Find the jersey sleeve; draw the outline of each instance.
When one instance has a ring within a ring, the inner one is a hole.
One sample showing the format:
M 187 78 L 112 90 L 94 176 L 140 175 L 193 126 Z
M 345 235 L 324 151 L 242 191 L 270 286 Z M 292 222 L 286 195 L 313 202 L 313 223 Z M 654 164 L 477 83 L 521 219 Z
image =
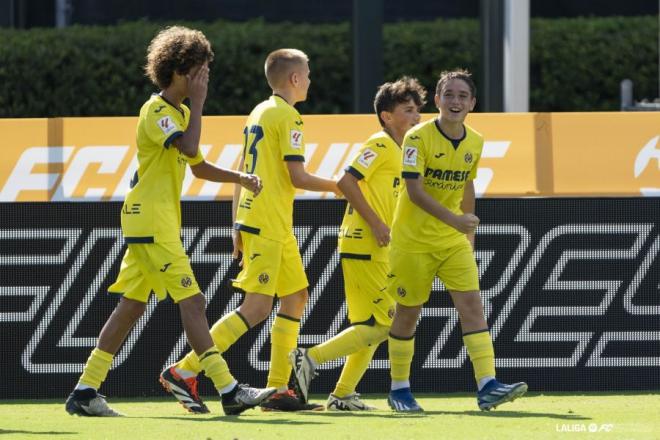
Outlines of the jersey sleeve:
M 145 121 L 146 133 L 150 140 L 159 145 L 168 148 L 175 139 L 183 135 L 184 129 L 178 120 L 171 112 L 176 110 L 160 106 L 158 113 L 159 106 L 153 106 L 149 110 Z
M 279 123 L 277 128 L 279 140 L 279 144 L 282 160 L 287 161 L 297 161 L 304 162 L 305 158 L 305 149 L 303 137 L 303 123 L 299 115 L 289 114 Z
M 386 158 L 385 150 L 378 148 L 371 142 L 367 142 L 362 146 L 345 171 L 351 174 L 359 180 L 365 179 L 367 182 L 370 178 L 380 166 Z
M 198 148 L 197 154 L 193 157 L 189 157 L 184 154 L 183 156 L 186 158 L 187 163 L 191 166 L 193 166 L 198 164 L 204 161 L 204 158 L 202 153 L 201 148 Z
M 425 146 L 421 137 L 413 132 L 414 133 L 408 133 L 404 139 L 402 171 L 402 177 L 415 179 L 424 173 L 425 160 L 426 160 Z

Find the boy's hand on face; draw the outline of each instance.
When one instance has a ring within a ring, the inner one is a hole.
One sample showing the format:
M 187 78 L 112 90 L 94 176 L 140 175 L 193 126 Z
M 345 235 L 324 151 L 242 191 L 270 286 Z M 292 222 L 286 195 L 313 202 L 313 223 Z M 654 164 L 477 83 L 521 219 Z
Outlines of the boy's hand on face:
M 189 97 L 192 103 L 196 103 L 203 104 L 206 99 L 208 89 L 209 69 L 207 62 L 193 73 L 188 73 L 186 77 L 188 81 L 188 91 Z
M 254 196 L 257 196 L 260 192 L 263 186 L 260 179 L 257 175 L 242 173 L 240 175 L 240 185 L 254 193 Z

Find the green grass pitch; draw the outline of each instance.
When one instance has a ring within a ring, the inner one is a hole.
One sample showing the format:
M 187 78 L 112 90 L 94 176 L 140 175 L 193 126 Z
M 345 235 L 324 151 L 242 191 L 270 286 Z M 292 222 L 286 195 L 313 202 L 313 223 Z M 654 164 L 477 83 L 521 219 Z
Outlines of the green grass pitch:
M 223 416 L 218 399 L 210 396 L 206 399 L 212 414 L 191 416 L 170 398 L 144 399 L 109 399 L 110 405 L 127 416 L 122 418 L 86 418 L 69 416 L 64 409 L 64 398 L 60 401 L 0 400 L 0 440 L 17 439 L 160 439 L 236 439 L 241 440 L 258 439 L 311 440 L 351 439 L 367 440 L 482 439 L 660 439 L 660 393 L 597 393 L 577 394 L 557 393 L 543 394 L 533 393 L 490 412 L 478 411 L 474 395 L 458 394 L 439 395 L 417 394 L 418 400 L 427 412 L 423 414 L 396 414 L 388 409 L 384 396 L 364 396 L 367 402 L 378 407 L 378 411 L 362 413 L 314 412 L 300 413 L 265 413 L 258 409 L 250 410 L 239 416 Z M 312 401 L 324 402 L 325 396 L 312 396 Z

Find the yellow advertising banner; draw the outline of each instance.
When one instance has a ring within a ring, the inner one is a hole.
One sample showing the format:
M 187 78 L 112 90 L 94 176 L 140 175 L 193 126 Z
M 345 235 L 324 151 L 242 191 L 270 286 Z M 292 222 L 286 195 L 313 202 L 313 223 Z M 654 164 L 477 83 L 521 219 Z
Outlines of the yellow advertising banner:
M 553 195 L 562 196 L 580 196 L 584 195 L 607 196 L 660 196 L 660 112 L 624 112 L 622 113 L 554 113 L 549 117 L 552 135 L 552 156 L 548 168 L 552 169 L 552 179 Z
M 571 113 L 471 114 L 467 122 L 485 136 L 483 155 L 474 185 L 479 197 L 560 196 L 629 196 L 660 195 L 660 113 Z M 137 166 L 135 139 L 136 117 L 99 117 L 92 118 L 0 119 L 0 127 L 5 143 L 3 147 L 4 160 L 0 162 L 0 201 L 97 201 L 122 200 Z M 303 115 L 305 125 L 306 165 L 308 171 L 326 177 L 339 176 L 365 140 L 380 128 L 374 115 Z M 207 160 L 223 167 L 236 168 L 242 149 L 244 116 L 206 116 L 203 121 L 201 148 Z M 211 200 L 229 198 L 233 185 L 201 181 L 188 172 L 183 187 L 183 200 Z M 326 198 L 334 195 L 299 191 L 298 198 Z M 436 115 L 424 115 L 424 120 Z

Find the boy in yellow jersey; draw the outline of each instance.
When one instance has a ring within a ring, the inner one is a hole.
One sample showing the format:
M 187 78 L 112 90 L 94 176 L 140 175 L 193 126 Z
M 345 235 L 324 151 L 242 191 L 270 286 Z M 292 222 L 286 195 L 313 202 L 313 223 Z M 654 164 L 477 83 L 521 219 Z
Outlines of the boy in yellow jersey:
M 426 92 L 416 79 L 405 77 L 393 83 L 388 82 L 380 86 L 374 100 L 374 110 L 383 129 L 373 135 L 363 144 L 338 184 L 349 203 L 339 233 L 339 247 L 349 319 L 351 326 L 326 342 L 308 349 L 298 348 L 290 354 L 297 384 L 302 396 L 306 398 L 317 367 L 324 362 L 347 356 L 340 378 L 326 404 L 328 410 L 358 411 L 376 409 L 361 401 L 355 387 L 363 376 L 379 344 L 387 338 L 393 315 L 395 302 L 385 291 L 389 270 L 388 255 L 391 226 L 401 181 L 402 142 L 406 132 L 420 121 L 419 109 L 425 104 Z
M 250 188 L 236 189 L 233 201 L 233 213 L 235 221 L 234 242 L 234 255 L 237 259 L 242 252 L 242 270 L 233 284 L 247 293 L 239 308 L 221 318 L 210 330 L 218 352 L 223 353 L 251 328 L 265 320 L 271 313 L 275 296 L 279 298 L 280 306 L 271 331 L 271 352 L 268 387 L 274 387 L 279 391 L 261 405 L 264 409 L 288 411 L 323 409 L 321 405 L 308 404 L 300 401 L 293 391 L 288 389 L 291 368 L 287 355 L 296 347 L 300 320 L 308 298 L 308 282 L 293 230 L 292 217 L 294 197 L 297 188 L 314 191 L 340 193 L 335 181 L 308 174 L 303 166 L 305 149 L 303 138 L 303 121 L 293 105 L 306 99 L 310 83 L 308 59 L 306 54 L 296 49 L 280 49 L 269 54 L 265 63 L 265 75 L 273 94 L 270 98 L 256 106 L 249 116 L 244 129 L 245 142 L 240 167 L 248 174 L 257 173 L 264 182 L 263 191 L 257 196 Z M 194 380 L 202 367 L 195 352 L 191 352 L 178 363 L 168 368 L 164 372 Z
M 442 73 L 436 87 L 435 104 L 440 112 L 440 116 L 411 129 L 406 135 L 403 145 L 403 172 L 406 190 L 402 192 L 394 216 L 390 257 L 391 271 L 388 288 L 389 293 L 398 302 L 388 340 L 392 382 L 388 402 L 392 409 L 399 412 L 423 411 L 411 393 L 409 378 L 414 349 L 414 334 L 422 306 L 428 300 L 434 277 L 438 276 L 443 281 L 459 314 L 464 341 L 473 366 L 478 388 L 478 407 L 483 410 L 488 410 L 520 396 L 526 392 L 528 386 L 523 382 L 511 385 L 503 384 L 495 380 L 494 353 L 479 291 L 478 271 L 473 253 L 474 235 L 479 219 L 474 215 L 475 195 L 473 180 L 476 174 L 483 147 L 483 137 L 463 122 L 476 103 L 476 88 L 470 74 L 462 69 Z
M 151 81 L 162 90 L 153 96 L 141 107 L 137 130 L 138 167 L 121 210 L 122 233 L 128 245 L 117 280 L 108 291 L 122 295 L 116 308 L 101 330 L 96 347 L 91 353 L 78 383 L 66 402 L 66 411 L 83 416 L 119 416 L 97 391 L 107 374 L 114 356 L 139 317 L 143 314 L 152 291 L 161 301 L 168 295 L 178 304 L 182 321 L 189 343 L 199 356 L 201 367 L 222 396 L 222 405 L 226 414 L 236 414 L 255 406 L 275 392 L 275 388 L 257 389 L 238 384 L 230 373 L 226 363 L 213 344 L 205 314 L 206 303 L 194 276 L 180 238 L 180 195 L 187 164 L 196 177 L 213 181 L 238 183 L 256 194 L 261 190 L 259 177 L 216 167 L 205 161 L 198 147 L 201 129 L 201 115 L 207 92 L 209 69 L 207 64 L 214 59 L 210 44 L 202 32 L 176 26 L 163 29 L 150 43 L 145 70 Z M 209 412 L 206 407 L 190 405 L 187 409 L 197 412 Z M 191 101 L 190 108 L 182 103 L 187 96 Z

